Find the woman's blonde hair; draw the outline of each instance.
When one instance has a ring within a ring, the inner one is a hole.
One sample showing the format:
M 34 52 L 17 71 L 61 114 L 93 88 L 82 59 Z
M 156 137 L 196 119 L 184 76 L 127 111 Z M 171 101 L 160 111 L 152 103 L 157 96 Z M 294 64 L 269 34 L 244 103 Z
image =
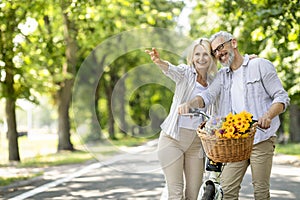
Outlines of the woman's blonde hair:
M 187 60 L 187 64 L 192 67 L 194 67 L 193 59 L 193 55 L 196 47 L 199 45 L 203 47 L 206 50 L 210 57 L 212 61 L 208 69 L 208 82 L 211 82 L 217 72 L 217 61 L 215 57 L 211 54 L 212 50 L 211 49 L 211 44 L 208 38 L 199 38 L 192 43 L 188 49 Z

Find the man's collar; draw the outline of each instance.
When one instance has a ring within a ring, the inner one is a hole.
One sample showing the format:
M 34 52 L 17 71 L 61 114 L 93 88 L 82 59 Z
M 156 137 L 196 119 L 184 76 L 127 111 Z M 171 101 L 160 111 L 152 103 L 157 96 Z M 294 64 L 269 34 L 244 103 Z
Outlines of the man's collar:
M 240 65 L 244 67 L 247 66 L 250 60 L 249 55 L 247 54 L 245 54 L 242 65 Z M 227 67 L 226 70 L 227 73 L 232 72 L 231 68 L 229 67 Z
M 242 65 L 243 66 L 247 66 L 250 60 L 249 55 L 247 54 L 245 54 L 244 59 Z

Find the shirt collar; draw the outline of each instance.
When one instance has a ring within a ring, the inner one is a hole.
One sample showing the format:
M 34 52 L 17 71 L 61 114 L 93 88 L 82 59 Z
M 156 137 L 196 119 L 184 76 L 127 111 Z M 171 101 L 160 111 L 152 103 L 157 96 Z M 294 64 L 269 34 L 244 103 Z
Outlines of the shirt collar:
M 244 59 L 242 65 L 243 66 L 247 66 L 250 60 L 249 55 L 247 54 L 245 54 Z
M 192 67 L 192 71 L 195 75 L 196 71 L 196 70 L 194 66 L 190 66 Z
M 195 66 L 193 64 L 192 69 L 193 70 L 191 71 L 196 72 Z
M 245 54 L 242 65 L 240 65 L 244 67 L 247 66 L 250 60 L 249 55 L 247 54 Z M 228 73 L 232 71 L 229 66 L 228 68 L 227 66 L 226 71 Z

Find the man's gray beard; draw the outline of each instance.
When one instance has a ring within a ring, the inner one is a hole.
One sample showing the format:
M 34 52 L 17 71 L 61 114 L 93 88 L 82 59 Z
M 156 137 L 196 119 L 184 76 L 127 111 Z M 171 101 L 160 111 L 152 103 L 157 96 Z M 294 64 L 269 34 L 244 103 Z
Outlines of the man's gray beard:
M 228 69 L 231 65 L 234 59 L 234 52 L 233 51 L 229 51 L 228 54 L 229 54 L 229 58 L 227 62 L 226 63 L 222 63 L 220 64 L 224 67 L 228 67 Z

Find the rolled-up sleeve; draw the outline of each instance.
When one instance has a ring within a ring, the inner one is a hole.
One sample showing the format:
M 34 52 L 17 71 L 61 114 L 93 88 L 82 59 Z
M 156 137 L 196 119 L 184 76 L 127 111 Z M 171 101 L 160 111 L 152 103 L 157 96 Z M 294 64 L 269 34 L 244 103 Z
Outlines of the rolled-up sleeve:
M 278 76 L 275 68 L 271 62 L 267 60 L 263 59 L 261 59 L 259 65 L 260 63 L 259 69 L 260 69 L 264 87 L 267 92 L 270 96 L 272 100 L 272 104 L 276 103 L 280 103 L 284 104 L 284 112 L 289 105 L 290 101 L 288 94 L 284 89 L 282 85 L 281 81 Z

